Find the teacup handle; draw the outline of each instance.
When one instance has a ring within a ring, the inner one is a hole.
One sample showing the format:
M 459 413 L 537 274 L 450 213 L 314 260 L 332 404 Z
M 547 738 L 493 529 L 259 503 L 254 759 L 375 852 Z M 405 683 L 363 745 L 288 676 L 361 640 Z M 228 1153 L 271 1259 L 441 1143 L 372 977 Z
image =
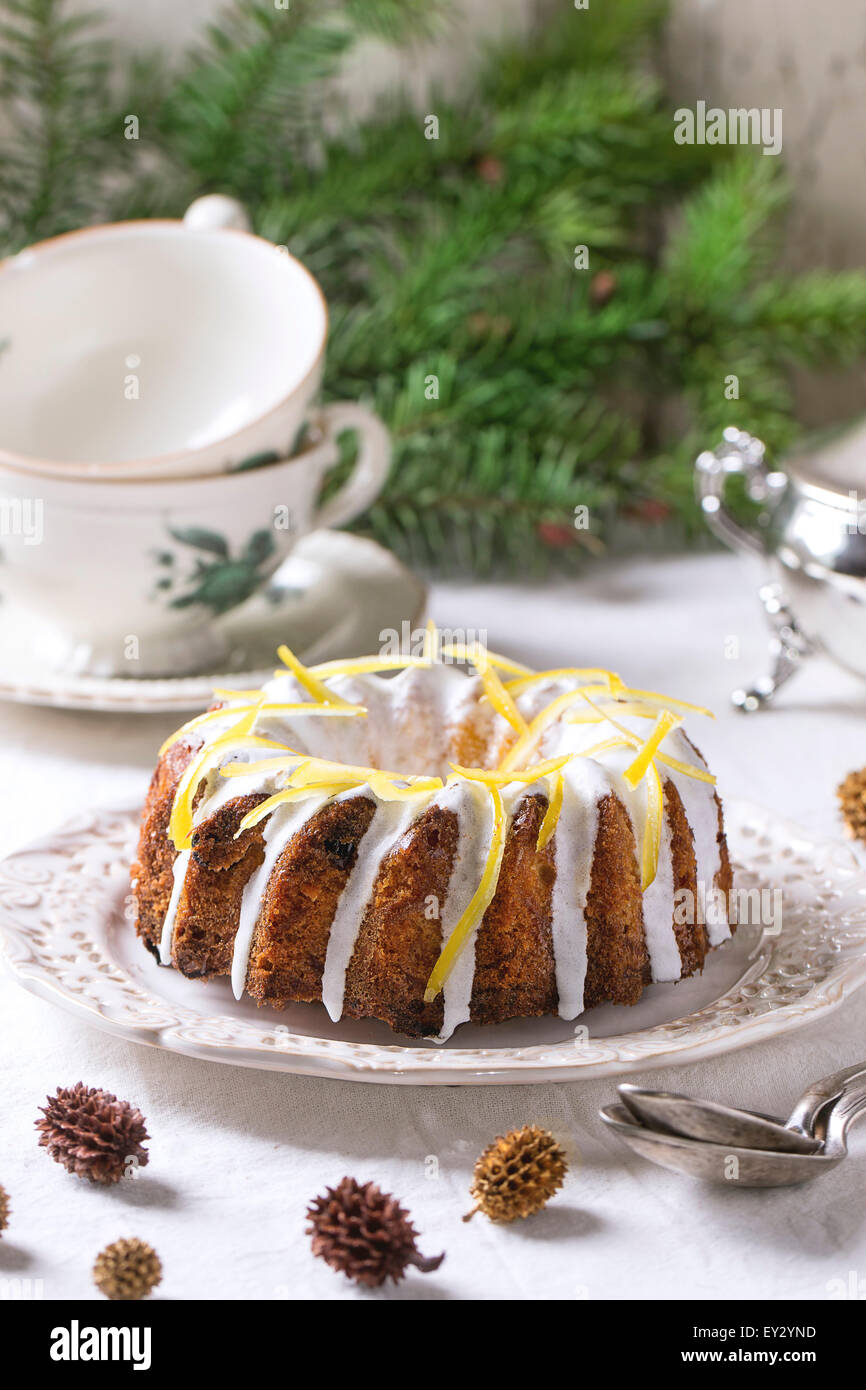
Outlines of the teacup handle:
M 788 483 L 785 473 L 769 471 L 765 463 L 765 447 L 762 441 L 734 427 L 724 429 L 722 441 L 714 451 L 704 451 L 697 457 L 695 479 L 699 502 L 706 522 L 715 535 L 731 548 L 766 555 L 766 548 L 760 535 L 748 531 L 735 520 L 724 506 L 725 479 L 732 473 L 740 473 L 744 476 L 749 496 L 754 501 L 765 502 L 778 497 Z
M 190 204 L 183 217 L 183 225 L 194 231 L 211 231 L 229 229 L 250 232 L 252 227 L 249 217 L 243 205 L 237 200 L 224 194 L 210 194 L 199 197 Z
M 362 405 L 351 402 L 339 402 L 324 406 L 318 415 L 324 432 L 332 438 L 347 428 L 357 429 L 359 436 L 359 451 L 353 472 L 343 485 L 318 509 L 313 522 L 314 527 L 333 527 L 343 524 L 365 510 L 378 496 L 388 476 L 391 454 L 390 436 L 385 426 L 375 414 Z

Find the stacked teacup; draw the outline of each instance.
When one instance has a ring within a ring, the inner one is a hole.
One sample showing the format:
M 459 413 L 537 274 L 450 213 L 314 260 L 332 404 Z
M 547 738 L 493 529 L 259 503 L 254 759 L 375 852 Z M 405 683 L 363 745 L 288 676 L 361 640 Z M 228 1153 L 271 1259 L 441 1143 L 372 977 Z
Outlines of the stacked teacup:
M 227 198 L 212 195 L 193 204 L 183 221 L 142 221 L 94 227 L 55 238 L 23 251 L 0 266 L 0 591 L 27 626 L 43 660 L 59 671 L 99 675 L 170 676 L 217 669 L 224 647 L 218 620 L 264 586 L 305 532 L 346 522 L 373 502 L 387 475 L 390 443 L 381 421 L 357 403 L 316 406 L 327 337 L 327 307 L 314 277 L 285 250 L 249 233 L 243 208 Z M 347 428 L 359 431 L 355 469 L 337 492 L 320 505 L 322 481 L 339 457 L 337 436 Z

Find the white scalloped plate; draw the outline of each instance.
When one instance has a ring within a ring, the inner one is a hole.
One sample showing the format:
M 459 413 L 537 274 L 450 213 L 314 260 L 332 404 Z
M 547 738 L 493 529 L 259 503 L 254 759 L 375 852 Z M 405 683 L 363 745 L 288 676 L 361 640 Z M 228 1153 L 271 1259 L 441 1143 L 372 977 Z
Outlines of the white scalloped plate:
M 836 1006 L 866 980 L 866 872 L 845 844 L 819 839 L 759 808 L 728 800 L 726 824 L 740 888 L 768 887 L 782 892 L 783 926 L 778 936 L 742 926 L 735 939 L 710 955 L 704 975 L 675 985 L 653 985 L 634 1009 L 605 1006 L 587 1013 L 577 1026 L 556 1019 L 522 1020 L 489 1028 L 465 1026 L 445 1045 L 398 1040 L 383 1024 L 347 1020 L 333 1025 L 320 1005 L 295 1005 L 278 1014 L 232 998 L 227 981 L 193 982 L 157 965 L 137 941 L 127 916 L 128 870 L 136 839 L 138 812 L 93 812 L 0 863 L 0 938 L 6 960 L 22 986 L 100 1027 L 131 1040 L 212 1061 L 364 1082 L 455 1085 L 574 1080 L 699 1059 L 745 1046 L 801 1025 Z

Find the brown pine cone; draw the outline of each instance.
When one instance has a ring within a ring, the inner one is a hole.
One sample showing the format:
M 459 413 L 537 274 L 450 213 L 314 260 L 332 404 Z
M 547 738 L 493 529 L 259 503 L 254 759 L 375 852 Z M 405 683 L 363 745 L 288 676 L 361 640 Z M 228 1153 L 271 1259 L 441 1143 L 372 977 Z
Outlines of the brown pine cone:
M 145 1242 L 136 1238 L 120 1240 L 108 1246 L 97 1256 L 93 1270 L 93 1278 L 96 1285 L 105 1296 L 111 1300 L 133 1301 L 145 1298 L 162 1280 L 162 1265 L 155 1251 Z
M 70 1088 L 58 1088 L 56 1096 L 49 1097 L 36 1126 L 41 1132 L 40 1145 L 47 1148 L 52 1158 L 71 1172 L 95 1182 L 106 1184 L 117 1182 L 124 1174 L 125 1167 L 130 1160 L 143 1167 L 149 1160 L 142 1141 L 149 1138 L 141 1111 L 105 1091 L 86 1087 L 80 1082 Z
M 866 841 L 866 769 L 850 772 L 838 788 L 837 792 L 844 821 L 846 834 L 850 837 Z
M 395 1283 L 403 1278 L 407 1267 L 411 1265 L 426 1273 L 437 1269 L 444 1259 L 444 1254 L 430 1258 L 421 1257 L 416 1245 L 417 1234 L 407 1213 L 391 1195 L 383 1194 L 372 1181 L 360 1186 L 354 1178 L 344 1177 L 336 1188 L 328 1188 L 325 1195 L 314 1199 L 307 1211 L 313 1254 L 322 1258 L 334 1269 L 366 1287 L 379 1287 L 390 1277 Z
M 9 1226 L 10 1207 L 9 1197 L 4 1187 L 0 1186 L 0 1235 Z
M 480 1209 L 492 1222 L 502 1223 L 524 1218 L 541 1209 L 562 1184 L 567 1168 L 566 1155 L 550 1133 L 535 1126 L 525 1126 L 519 1130 L 498 1137 L 476 1162 L 471 1193 L 477 1204 L 463 1219 L 468 1221 Z

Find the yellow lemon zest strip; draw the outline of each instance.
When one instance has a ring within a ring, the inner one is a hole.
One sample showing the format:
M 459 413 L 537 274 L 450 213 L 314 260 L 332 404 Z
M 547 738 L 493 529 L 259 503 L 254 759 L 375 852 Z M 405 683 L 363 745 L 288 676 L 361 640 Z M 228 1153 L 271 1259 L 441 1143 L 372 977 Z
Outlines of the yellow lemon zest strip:
M 639 700 L 658 702 L 665 706 L 669 706 L 695 713 L 714 719 L 715 715 L 710 709 L 656 692 L 624 687 L 623 692 L 626 696 L 632 696 Z
M 654 728 L 640 749 L 636 758 L 623 773 L 624 779 L 632 789 L 636 788 L 651 764 L 662 742 L 669 732 L 682 723 L 682 718 L 665 709 L 658 716 Z
M 211 743 L 205 745 L 187 766 L 178 784 L 172 808 L 168 830 L 169 836 L 177 850 L 190 848 L 193 825 L 193 800 L 199 783 L 213 761 L 215 754 L 218 758 L 223 749 L 229 747 L 250 747 L 254 746 L 281 747 L 278 743 L 245 734 L 239 726 Z
M 661 828 L 662 783 L 654 764 L 651 760 L 648 765 L 647 794 L 647 820 L 641 850 L 642 891 L 646 889 L 655 877 L 657 870 Z M 635 736 L 611 738 L 582 752 L 579 756 L 593 757 L 614 749 L 626 747 L 640 747 L 640 740 Z
M 493 827 L 490 846 L 484 871 L 480 882 L 468 906 L 456 924 L 429 977 L 424 995 L 424 1002 L 432 1002 L 441 991 L 470 936 L 482 919 L 494 896 L 498 882 L 504 851 L 506 835 L 506 818 L 500 790 L 495 786 L 489 786 L 493 807 Z
M 314 770 L 297 780 L 292 775 L 290 785 L 297 787 L 317 788 L 328 785 L 338 779 L 346 789 L 360 788 L 367 784 L 376 795 L 385 800 L 399 800 L 408 799 L 442 789 L 443 784 L 440 778 L 414 778 L 409 786 L 403 787 L 396 785 L 397 780 L 406 781 L 404 777 L 378 772 L 372 769 L 363 769 L 360 776 L 357 769 L 348 769 L 346 776 L 339 777 L 336 772 L 324 772 L 318 773 Z
M 264 714 L 291 713 L 293 717 L 311 715 L 326 717 L 366 716 L 368 712 L 366 707 L 345 702 L 341 704 L 306 702 L 265 702 L 259 706 L 260 712 Z
M 530 723 L 526 733 L 513 745 L 500 764 L 500 770 L 508 770 L 518 766 L 521 760 L 537 742 L 543 732 L 558 716 L 562 711 L 581 698 L 586 698 L 584 688 L 576 688 L 575 690 L 561 694 L 540 711 Z
M 329 717 L 348 715 L 366 715 L 367 711 L 364 707 L 346 704 L 340 706 L 306 702 L 289 703 L 279 702 L 266 703 L 260 700 L 255 704 L 228 705 L 209 710 L 187 722 L 166 740 L 160 750 L 160 756 L 180 737 L 185 733 L 193 730 L 206 723 L 252 711 L 263 714 L 290 713 L 295 716 L 315 715 Z
M 623 702 L 617 701 L 610 708 L 616 711 L 618 715 L 638 718 L 655 719 L 659 712 L 658 708 L 638 702 Z M 571 724 L 591 723 L 596 722 L 607 717 L 604 712 L 607 707 L 601 704 L 597 706 L 599 713 L 591 714 L 587 711 L 576 712 L 566 717 L 565 722 Z
M 641 883 L 642 891 L 646 891 L 657 875 L 663 810 L 663 790 L 660 775 L 651 761 L 647 770 L 647 818 L 643 840 L 641 862 Z
M 329 776 L 355 781 L 359 784 L 382 778 L 414 784 L 420 783 L 442 785 L 441 779 L 428 777 L 418 774 L 408 774 L 370 767 L 345 764 L 316 758 L 308 758 L 294 771 L 291 778 L 292 785 L 308 785 L 314 779 L 321 779 Z
M 633 746 L 640 747 L 641 741 L 638 735 L 620 723 L 612 716 L 608 710 L 601 707 L 584 691 L 583 695 L 587 702 L 597 713 L 601 714 L 603 719 L 614 727 Z
M 260 689 L 241 689 L 214 687 L 212 691 L 213 695 L 225 701 L 240 700 L 245 702 L 250 701 L 257 701 L 263 698 L 263 691 Z
M 335 660 L 308 668 L 315 676 L 324 678 L 334 675 L 348 675 L 373 673 L 383 670 L 397 670 L 409 667 L 425 667 L 428 663 L 421 657 L 385 656 L 379 657 L 372 656 L 359 658 Z M 279 676 L 286 672 L 278 672 Z
M 610 750 L 625 747 L 635 747 L 640 745 L 638 739 L 630 740 L 620 737 L 615 737 L 603 741 L 586 750 L 582 750 L 578 756 L 587 757 L 595 757 Z
M 516 772 L 499 769 L 491 770 L 476 768 L 469 768 L 456 764 L 450 764 L 454 772 L 465 779 L 484 783 L 489 786 L 503 786 L 513 783 L 531 783 L 560 770 L 575 754 L 569 753 L 539 763 L 529 768 Z
M 600 681 L 600 688 L 609 689 L 613 680 L 620 680 L 615 674 L 603 668 L 558 668 L 545 671 L 532 673 L 506 682 L 506 687 L 511 694 L 516 697 L 533 684 L 547 680 L 554 680 L 575 676 L 584 681 Z
M 639 748 L 641 742 L 638 736 L 620 724 L 585 695 L 589 704 L 621 733 L 623 737 L 622 741 L 609 739 L 604 745 L 597 745 L 592 749 L 582 750 L 579 756 L 590 756 L 599 751 L 603 751 L 626 742 L 634 747 Z M 705 770 L 663 753 L 656 752 L 656 760 L 685 775 L 715 785 L 716 778 Z
M 166 739 L 159 750 L 159 756 L 163 755 L 184 733 L 192 731 L 202 725 L 216 720 L 246 713 L 253 709 L 258 708 L 258 705 L 245 704 L 234 707 L 224 706 L 204 712 L 187 722 Z
M 505 671 L 524 676 L 533 674 L 530 669 L 524 665 L 512 661 L 475 643 L 470 645 L 458 643 L 441 646 L 441 654 L 462 661 L 474 663 L 476 653 L 482 650 L 491 665 Z
M 662 753 L 656 753 L 656 760 L 679 772 L 711 785 L 715 785 L 717 779 L 713 774 L 703 769 Z
M 442 789 L 443 784 L 440 778 L 433 778 L 420 780 L 407 787 L 399 787 L 384 778 L 377 778 L 370 781 L 371 788 L 381 800 L 394 801 L 411 800 L 428 796 L 433 792 Z
M 333 718 L 344 717 L 366 716 L 368 712 L 366 707 L 345 702 L 341 704 L 327 704 L 315 702 L 265 702 L 257 706 L 260 713 L 266 715 L 290 714 L 292 718 L 312 716 Z
M 289 750 L 290 756 L 283 756 L 249 762 L 232 762 L 220 767 L 220 775 L 227 778 L 242 776 L 248 774 L 269 773 L 281 771 L 295 771 L 304 761 L 300 755 Z
M 323 703 L 344 706 L 348 703 L 333 692 L 300 661 L 287 645 L 283 644 L 278 647 L 278 655 L 285 665 L 295 677 L 298 682 L 315 700 Z
M 478 648 L 472 659 L 483 685 L 488 701 L 497 713 L 522 737 L 528 732 L 528 724 L 500 679 L 491 666 L 487 654 L 483 648 Z
M 368 711 L 364 706 L 350 704 L 346 702 L 340 705 L 317 702 L 261 702 L 256 707 L 261 714 L 291 713 L 293 717 L 299 716 L 314 715 L 325 717 L 343 717 L 349 715 L 366 715 Z
M 560 773 L 553 778 L 553 788 L 546 812 L 539 830 L 536 847 L 537 851 L 542 851 L 555 833 L 562 807 L 564 792 L 564 776 Z
M 335 794 L 344 789 L 341 784 L 335 783 L 332 787 L 304 788 L 297 788 L 287 789 L 276 793 L 269 797 L 244 816 L 234 836 L 235 840 L 246 830 L 256 825 L 276 808 L 280 804 L 314 797 L 331 791 Z

